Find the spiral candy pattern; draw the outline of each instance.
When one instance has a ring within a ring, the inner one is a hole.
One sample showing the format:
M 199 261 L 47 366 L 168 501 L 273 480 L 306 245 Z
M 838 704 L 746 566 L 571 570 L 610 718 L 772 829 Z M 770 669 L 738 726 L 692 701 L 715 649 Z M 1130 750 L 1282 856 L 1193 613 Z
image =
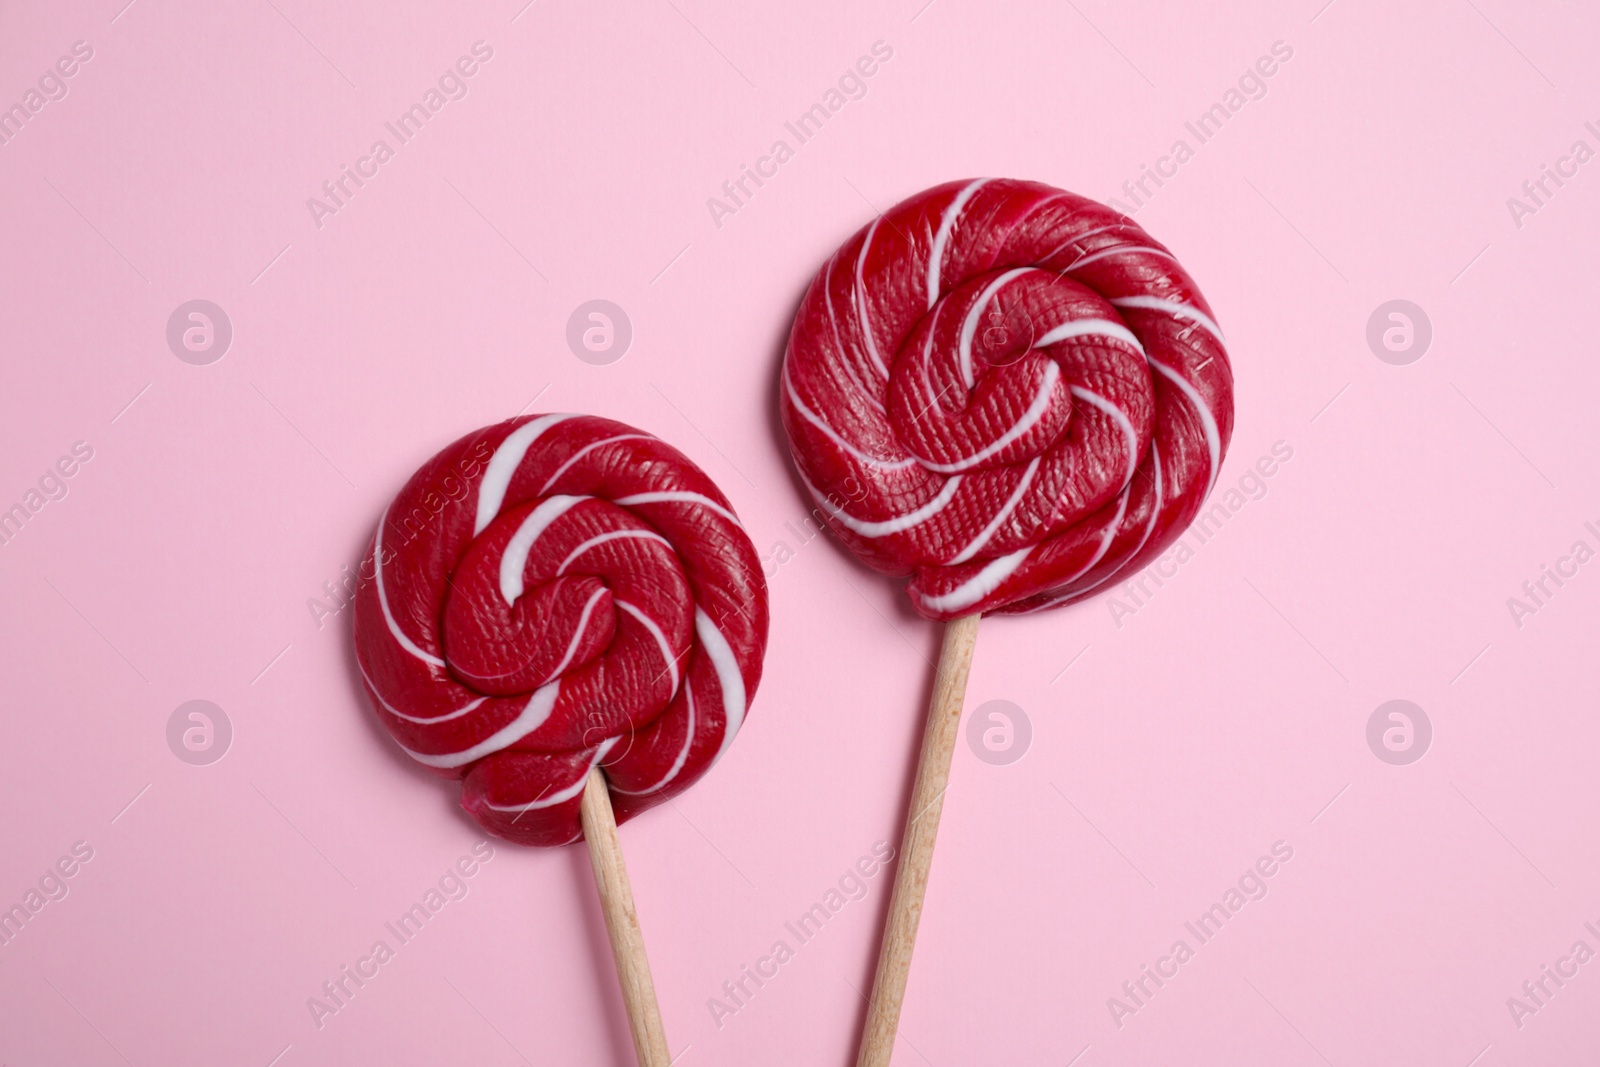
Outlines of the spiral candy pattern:
M 1233 423 L 1232 374 L 1220 327 L 1196 285 L 1175 258 L 1132 220 L 1094 201 L 1035 182 L 984 179 L 940 185 L 902 202 L 859 231 L 822 266 L 801 302 L 785 351 L 779 406 L 797 468 L 833 532 L 862 561 L 881 572 L 910 576 L 907 591 L 916 610 L 932 619 L 951 619 L 975 613 L 1036 611 L 1072 602 L 1157 557 L 1193 519 L 1218 476 Z
M 415 474 L 385 511 L 363 563 L 354 614 L 356 652 L 364 684 L 381 723 L 412 758 L 443 776 L 463 779 L 461 804 L 488 832 L 534 846 L 563 844 L 580 839 L 579 802 L 591 767 L 604 768 L 619 822 L 688 788 L 726 751 L 740 727 L 759 681 L 768 625 L 765 583 L 755 551 L 725 496 L 689 459 L 654 436 L 616 422 L 582 415 L 550 414 L 519 418 L 470 434 L 441 451 Z

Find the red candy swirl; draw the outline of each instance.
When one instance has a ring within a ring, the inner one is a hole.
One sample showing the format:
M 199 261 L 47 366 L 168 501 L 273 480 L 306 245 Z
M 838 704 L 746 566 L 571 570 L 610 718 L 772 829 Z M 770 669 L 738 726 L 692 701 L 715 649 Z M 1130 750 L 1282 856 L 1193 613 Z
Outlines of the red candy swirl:
M 363 563 L 353 616 L 357 654 L 365 685 L 379 719 L 411 757 L 444 776 L 464 779 L 461 804 L 488 832 L 535 846 L 564 844 L 580 838 L 579 804 L 589 770 L 604 767 L 619 822 L 678 793 L 704 774 L 734 739 L 759 681 L 768 625 L 765 584 L 755 551 L 724 495 L 687 457 L 649 434 L 598 417 L 554 414 L 515 419 L 464 437 L 424 464 L 387 508 Z
M 1094 201 L 1037 183 L 988 179 L 939 185 L 899 204 L 845 242 L 812 280 L 792 327 L 781 378 L 781 412 L 796 465 L 834 533 L 864 563 L 892 575 L 912 575 L 907 589 L 916 610 L 929 618 L 950 619 L 979 612 L 1026 612 L 1070 603 L 1157 557 L 1194 518 L 1216 478 L 1233 428 L 1232 376 L 1220 329 L 1197 287 L 1171 254 L 1130 219 Z

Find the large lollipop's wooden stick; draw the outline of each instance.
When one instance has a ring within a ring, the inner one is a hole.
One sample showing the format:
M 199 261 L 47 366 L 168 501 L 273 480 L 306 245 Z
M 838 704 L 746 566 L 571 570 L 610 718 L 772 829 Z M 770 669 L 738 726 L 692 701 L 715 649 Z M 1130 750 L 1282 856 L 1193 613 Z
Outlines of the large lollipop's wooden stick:
M 581 803 L 581 819 L 639 1065 L 643 1067 L 670 1067 L 670 1060 L 652 977 L 621 848 L 606 780 L 598 766 L 590 771 Z
M 891 899 L 857 1063 L 858 1067 L 887 1067 L 891 1059 L 951 765 L 980 616 L 975 614 L 946 623 L 907 822 L 905 827 Z

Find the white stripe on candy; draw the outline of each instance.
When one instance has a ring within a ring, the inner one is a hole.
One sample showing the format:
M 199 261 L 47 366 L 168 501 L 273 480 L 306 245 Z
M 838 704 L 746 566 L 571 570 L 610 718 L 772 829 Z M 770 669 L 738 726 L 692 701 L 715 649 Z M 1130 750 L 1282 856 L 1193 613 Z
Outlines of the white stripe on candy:
M 961 190 L 945 209 L 930 251 L 927 273 L 928 309 L 932 309 L 938 301 L 940 293 L 941 268 L 945 250 L 957 219 L 969 200 L 989 179 L 976 179 Z
M 870 539 L 901 532 L 925 521 L 944 509 L 954 496 L 962 480 L 960 475 L 948 479 L 938 495 L 927 503 L 904 515 L 882 521 L 872 521 L 857 519 L 817 491 L 802 473 L 802 478 L 818 504 L 840 523 L 859 535 Z
M 1073 575 L 1069 581 L 1075 581 L 1099 563 L 1108 552 L 1123 521 L 1131 496 L 1131 480 L 1129 485 L 1125 486 L 1118 499 L 1118 509 L 1105 528 L 1100 545 L 1093 556 L 1080 571 Z
M 586 630 L 596 604 L 608 591 L 604 586 L 593 592 L 583 608 L 561 662 L 546 677 L 559 679 L 574 657 Z
M 423 650 L 401 631 L 388 603 L 383 572 L 383 534 L 386 527 L 389 510 L 386 506 L 377 529 L 374 545 L 374 554 L 376 593 L 388 630 L 402 648 L 415 657 L 432 666 L 445 667 L 445 660 Z
M 660 791 L 673 781 L 686 763 L 690 754 L 695 737 L 696 721 L 696 708 L 692 685 L 685 690 L 686 706 L 686 722 L 684 743 L 674 762 L 663 777 L 652 785 L 640 790 L 628 790 L 612 785 L 612 791 L 619 794 L 637 796 L 646 795 Z
M 959 363 L 964 383 L 969 391 L 975 386 L 975 379 L 972 366 L 971 345 L 980 319 L 989 302 L 1005 285 L 1018 276 L 1029 273 L 1035 269 L 1031 266 L 1010 270 L 993 280 L 984 290 L 969 310 L 963 322 L 959 336 L 958 349 Z M 931 341 L 932 332 L 930 328 L 929 335 Z
M 1203 496 L 1208 496 L 1218 474 L 1221 458 L 1221 446 L 1220 432 L 1211 409 L 1194 387 L 1174 370 L 1164 364 L 1152 359 L 1149 364 L 1174 383 L 1194 407 L 1201 422 L 1208 449 L 1209 467 L 1206 489 Z
M 889 371 L 878 351 L 868 315 L 866 288 L 864 278 L 864 262 L 882 216 L 871 223 L 857 257 L 854 272 L 855 278 L 854 301 L 860 321 L 860 327 L 870 359 L 886 381 L 889 377 Z
M 831 280 L 837 265 L 838 252 L 828 263 L 823 290 L 826 311 L 835 346 L 840 352 L 845 351 L 846 345 L 839 331 L 837 314 L 834 303 Z M 856 394 L 867 402 L 880 413 L 885 413 L 884 405 L 872 389 L 869 389 L 858 373 L 852 359 L 841 363 L 841 368 L 852 384 Z
M 1091 405 L 1111 417 L 1122 431 L 1128 448 L 1129 462 L 1126 478 L 1131 480 L 1136 470 L 1139 458 L 1137 435 L 1127 415 L 1120 409 L 1099 395 L 1083 387 L 1073 386 L 1071 390 L 1072 395 L 1086 401 Z
M 563 575 L 575 559 L 593 547 L 616 540 L 635 539 L 655 541 L 672 549 L 672 544 L 655 532 L 635 530 L 620 530 L 597 535 L 585 541 L 574 549 L 563 561 L 556 571 L 557 576 Z
M 1158 448 L 1153 440 L 1150 446 L 1153 486 L 1153 501 L 1150 518 L 1138 543 L 1123 559 L 1119 566 L 1109 571 L 1092 583 L 1072 592 L 1071 596 L 1075 599 L 1080 598 L 1115 577 L 1121 576 L 1128 561 L 1137 555 L 1148 542 L 1161 517 L 1161 502 L 1164 491 L 1163 473 Z M 1131 483 L 1129 489 L 1124 490 L 1123 502 L 1119 507 L 1117 519 L 1109 529 L 1101 550 L 1094 560 L 1064 585 L 1069 584 L 1093 567 L 1109 547 L 1115 534 L 1120 531 L 1121 521 L 1125 513 L 1128 496 L 1131 490 Z
M 569 414 L 550 414 L 529 421 L 507 435 L 488 462 L 483 478 L 479 485 L 474 534 L 479 535 L 499 513 L 510 483 L 531 444 L 548 428 L 576 416 Z
M 727 640 L 704 611 L 696 606 L 695 628 L 701 647 L 711 662 L 722 693 L 725 721 L 724 733 L 716 754 L 710 762 L 713 766 L 728 749 L 742 724 L 747 704 L 743 678 L 737 661 Z
M 639 433 L 617 435 L 594 442 L 573 453 L 544 484 L 536 495 L 544 496 L 559 478 L 585 455 L 591 451 L 602 446 L 625 440 L 657 440 L 652 435 Z
M 1097 261 L 1119 254 L 1136 253 L 1157 255 L 1176 262 L 1175 258 L 1170 253 L 1157 248 L 1145 246 L 1119 246 L 1081 257 L 1064 270 L 1063 273 L 1071 273 Z
M 949 561 L 951 566 L 969 561 L 985 546 L 1016 507 L 1034 476 L 1040 463 L 1040 457 L 1036 456 L 1028 465 L 1014 492 L 986 527 L 955 557 Z
M 523 572 L 533 545 L 541 534 L 558 518 L 572 507 L 591 497 L 558 495 L 545 499 L 528 514 L 504 549 L 499 570 L 499 585 L 501 593 L 509 607 L 524 593 Z
M 661 653 L 671 680 L 671 691 L 676 694 L 680 680 L 677 662 L 665 635 L 658 624 L 631 603 L 617 599 L 614 604 L 641 622 L 653 636 Z
M 1181 302 L 1150 296 L 1129 296 L 1125 297 L 1110 298 L 1110 302 L 1115 306 L 1146 310 L 1161 311 L 1178 318 L 1188 319 L 1197 323 L 1207 330 L 1222 344 L 1226 343 L 1220 328 L 1211 318 L 1192 306 Z
M 493 810 L 503 812 L 524 812 L 551 807 L 568 801 L 579 795 L 586 787 L 589 773 L 605 756 L 620 738 L 611 738 L 599 745 L 594 751 L 586 768 L 574 784 L 549 795 L 524 804 L 503 806 L 485 802 L 485 806 Z
M 789 399 L 799 414 L 847 453 L 867 465 L 880 470 L 897 470 L 906 468 L 917 462 L 913 457 L 898 461 L 891 461 L 872 456 L 844 440 L 831 426 L 826 423 L 803 402 L 794 388 L 785 369 L 783 380 Z
M 421 753 L 402 747 L 414 760 L 426 766 L 437 768 L 456 768 L 508 747 L 534 731 L 547 720 L 558 696 L 560 684 L 558 679 L 535 690 L 522 712 L 510 723 L 483 741 L 459 752 L 433 755 Z
M 470 713 L 486 701 L 488 697 L 478 697 L 459 709 L 431 718 L 417 717 L 401 712 L 386 700 L 366 670 L 358 661 L 358 668 L 370 692 L 384 711 L 400 719 L 422 725 L 431 725 L 451 721 Z
M 935 611 L 958 611 L 971 607 L 995 591 L 1022 563 L 1032 550 L 1033 545 L 991 561 L 978 574 L 947 594 L 923 598 L 923 604 Z
M 1132 488 L 1131 483 L 1119 494 L 1117 510 L 1104 527 L 1099 547 L 1091 558 L 1077 571 L 1043 594 L 1050 599 L 1021 613 L 1030 614 L 1055 606 L 1063 596 L 1080 596 L 1081 592 L 1056 595 L 1059 590 L 1066 589 L 1090 571 L 1105 557 L 1121 527 L 1127 508 Z M 1107 579 L 1102 578 L 1089 588 L 1097 587 Z
M 1029 431 L 1041 420 L 1051 401 L 1053 390 L 1060 380 L 1060 367 L 1053 361 L 1048 361 L 1044 378 L 1034 399 L 1015 425 L 993 442 L 973 455 L 955 464 L 938 464 L 919 458 L 924 468 L 941 473 L 952 473 L 968 470 L 994 455 Z
M 1135 335 L 1122 324 L 1103 319 L 1080 319 L 1061 324 L 1048 331 L 1034 343 L 1035 347 L 1042 348 L 1066 340 L 1084 336 L 1108 336 L 1124 342 L 1143 355 L 1144 347 Z
M 703 494 L 685 491 L 643 492 L 612 501 L 619 506 L 629 506 L 642 504 L 676 502 L 701 505 L 724 517 L 742 529 L 742 524 L 734 513 Z

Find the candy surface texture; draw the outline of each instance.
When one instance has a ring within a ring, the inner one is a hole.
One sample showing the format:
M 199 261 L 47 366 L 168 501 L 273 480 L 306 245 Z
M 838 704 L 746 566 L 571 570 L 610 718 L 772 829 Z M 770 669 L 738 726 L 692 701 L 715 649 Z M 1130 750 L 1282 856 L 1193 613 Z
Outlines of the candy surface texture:
M 768 623 L 765 585 L 756 553 L 725 496 L 686 456 L 647 433 L 598 417 L 552 414 L 519 418 L 470 434 L 444 449 L 417 471 L 386 510 L 362 564 L 354 614 L 355 645 L 363 682 L 379 719 L 409 756 L 442 776 L 462 779 L 462 805 L 488 832 L 525 844 L 558 845 L 580 838 L 580 798 L 591 766 L 604 768 L 619 823 L 689 787 L 725 752 L 741 725 L 759 681 Z
M 1220 327 L 1198 288 L 1175 258 L 1132 220 L 1094 201 L 1037 183 L 989 179 L 939 185 L 897 205 L 854 235 L 822 266 L 801 302 L 786 349 L 780 387 L 780 411 L 798 470 L 832 531 L 864 563 L 887 574 L 911 576 L 906 589 L 917 612 L 948 620 L 977 612 L 1027 612 L 1071 603 L 1146 565 L 1171 544 L 1197 515 L 1218 474 L 1233 428 L 1232 375 Z

